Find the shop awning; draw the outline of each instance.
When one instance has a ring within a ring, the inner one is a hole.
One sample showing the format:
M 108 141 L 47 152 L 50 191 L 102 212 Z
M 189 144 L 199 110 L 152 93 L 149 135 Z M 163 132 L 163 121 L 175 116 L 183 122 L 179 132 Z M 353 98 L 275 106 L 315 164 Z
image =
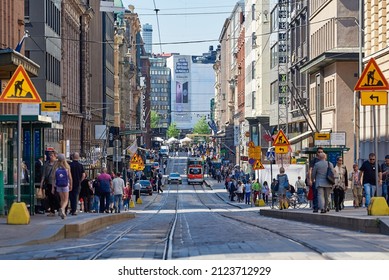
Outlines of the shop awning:
M 46 116 L 40 115 L 22 115 L 22 124 L 34 124 L 40 127 L 46 128 L 63 129 L 63 125 L 58 123 L 54 123 L 51 118 Z M 0 115 L 0 123 L 5 124 L 16 124 L 18 120 L 18 115 Z

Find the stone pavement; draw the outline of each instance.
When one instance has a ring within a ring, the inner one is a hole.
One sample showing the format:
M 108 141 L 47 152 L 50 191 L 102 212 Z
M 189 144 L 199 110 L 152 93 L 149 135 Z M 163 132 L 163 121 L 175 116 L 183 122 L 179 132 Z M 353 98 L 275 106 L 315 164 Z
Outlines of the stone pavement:
M 78 238 L 86 235 L 112 224 L 119 223 L 135 217 L 135 212 L 144 209 L 151 201 L 151 197 L 147 196 L 142 196 L 143 204 L 136 204 L 134 208 L 129 211 L 116 214 L 79 213 L 77 216 L 69 216 L 63 220 L 58 216 L 50 217 L 41 214 L 37 214 L 30 217 L 30 223 L 27 225 L 11 225 L 7 224 L 6 217 L 0 217 L 0 248 L 10 246 L 41 244 L 66 238 Z M 274 218 L 294 220 L 307 223 L 316 224 L 370 233 L 377 233 L 389 235 L 389 216 L 368 216 L 366 208 L 355 209 L 351 206 L 346 206 L 345 209 L 339 212 L 331 211 L 325 214 L 313 213 L 311 209 L 289 209 L 285 210 L 271 209 L 267 206 L 263 207 L 257 207 L 260 215 Z M 207 177 L 205 181 L 206 186 L 210 188 L 227 203 L 243 208 L 252 207 L 243 203 L 230 202 L 223 183 L 217 183 L 217 181 Z

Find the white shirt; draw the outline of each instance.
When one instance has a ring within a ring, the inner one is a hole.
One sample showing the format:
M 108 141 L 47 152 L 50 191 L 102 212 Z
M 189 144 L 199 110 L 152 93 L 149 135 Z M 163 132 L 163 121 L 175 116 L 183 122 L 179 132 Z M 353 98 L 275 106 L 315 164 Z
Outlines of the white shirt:
M 114 195 L 123 195 L 124 191 L 125 184 L 123 179 L 119 177 L 115 177 L 112 182 L 113 186 L 113 191 Z

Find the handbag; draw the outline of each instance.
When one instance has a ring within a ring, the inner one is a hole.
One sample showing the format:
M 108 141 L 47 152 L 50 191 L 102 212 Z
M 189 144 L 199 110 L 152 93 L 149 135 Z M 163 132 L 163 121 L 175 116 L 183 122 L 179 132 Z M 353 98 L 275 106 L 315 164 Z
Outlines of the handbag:
M 332 185 L 336 184 L 335 183 L 335 176 L 331 167 L 330 168 L 330 163 L 328 162 L 327 172 L 326 177 L 327 181 Z
M 43 188 L 35 188 L 35 197 L 38 199 L 44 199 L 45 197 L 45 192 Z

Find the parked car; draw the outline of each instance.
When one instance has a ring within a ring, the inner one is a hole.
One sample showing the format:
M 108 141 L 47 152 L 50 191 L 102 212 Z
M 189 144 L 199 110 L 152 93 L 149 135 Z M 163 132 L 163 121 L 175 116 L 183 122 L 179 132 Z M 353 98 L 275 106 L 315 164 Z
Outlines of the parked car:
M 178 173 L 173 173 L 175 172 L 171 173 L 170 173 L 168 177 L 168 184 L 174 183 L 181 184 L 182 184 L 182 179 L 180 174 Z
M 141 184 L 141 188 L 140 193 L 145 193 L 149 195 L 152 195 L 153 192 L 151 182 L 148 180 L 140 180 L 139 183 Z

